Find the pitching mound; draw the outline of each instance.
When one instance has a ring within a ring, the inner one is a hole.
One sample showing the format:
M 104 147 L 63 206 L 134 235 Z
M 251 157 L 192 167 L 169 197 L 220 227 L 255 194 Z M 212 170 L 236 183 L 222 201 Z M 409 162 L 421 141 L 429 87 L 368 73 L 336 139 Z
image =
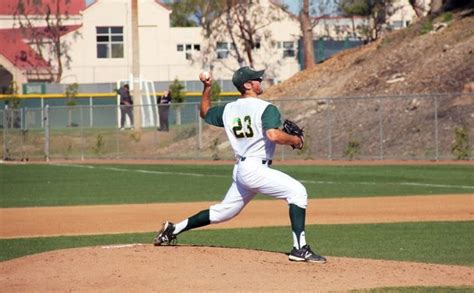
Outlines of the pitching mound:
M 325 265 L 289 262 L 286 254 L 250 250 L 187 246 L 165 247 L 139 244 L 135 245 L 109 246 L 61 250 L 29 256 L 0 263 L 0 284 L 3 292 L 62 291 L 99 291 L 104 290 L 112 292 L 125 291 L 129 292 L 162 291 L 312 291 L 319 290 L 323 291 L 398 286 L 474 286 L 474 269 L 467 267 L 375 260 L 328 257 L 329 262 Z

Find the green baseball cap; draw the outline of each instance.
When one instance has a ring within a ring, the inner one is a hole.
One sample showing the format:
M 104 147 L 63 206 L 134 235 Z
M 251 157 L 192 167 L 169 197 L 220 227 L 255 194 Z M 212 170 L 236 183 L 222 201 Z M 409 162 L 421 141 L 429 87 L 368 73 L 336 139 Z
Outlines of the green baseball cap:
M 256 71 L 248 66 L 244 66 L 235 71 L 232 78 L 232 81 L 235 87 L 238 89 L 246 82 L 252 80 L 261 79 L 265 71 L 265 70 Z

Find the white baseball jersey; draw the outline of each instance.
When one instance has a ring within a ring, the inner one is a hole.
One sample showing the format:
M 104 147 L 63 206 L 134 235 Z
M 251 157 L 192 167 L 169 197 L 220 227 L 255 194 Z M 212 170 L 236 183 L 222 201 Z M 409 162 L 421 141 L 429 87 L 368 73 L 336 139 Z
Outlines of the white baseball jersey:
M 272 159 L 275 149 L 275 144 L 266 138 L 265 130 L 272 128 L 278 128 L 281 124 L 280 114 L 277 108 L 270 103 L 261 99 L 252 97 L 246 97 L 227 104 L 225 106 L 212 108 L 206 116 L 206 121 L 211 124 L 218 126 L 224 127 L 230 143 L 237 158 L 248 157 L 254 157 L 264 159 Z
M 271 142 L 267 139 L 262 126 L 262 116 L 264 111 L 270 103 L 256 98 L 243 98 L 227 105 L 224 110 L 223 117 L 224 127 L 235 154 L 239 157 L 255 157 L 265 159 L 272 159 L 275 149 L 275 144 Z

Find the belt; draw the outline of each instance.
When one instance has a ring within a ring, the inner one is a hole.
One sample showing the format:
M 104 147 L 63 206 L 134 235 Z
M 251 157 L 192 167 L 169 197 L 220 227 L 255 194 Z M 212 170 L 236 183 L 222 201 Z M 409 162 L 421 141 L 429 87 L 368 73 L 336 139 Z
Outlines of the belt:
M 261 161 L 262 163 L 262 164 L 270 166 L 271 164 L 272 166 L 272 160 L 270 159 L 265 159 Z M 246 157 L 240 157 L 240 161 L 245 161 L 246 159 Z

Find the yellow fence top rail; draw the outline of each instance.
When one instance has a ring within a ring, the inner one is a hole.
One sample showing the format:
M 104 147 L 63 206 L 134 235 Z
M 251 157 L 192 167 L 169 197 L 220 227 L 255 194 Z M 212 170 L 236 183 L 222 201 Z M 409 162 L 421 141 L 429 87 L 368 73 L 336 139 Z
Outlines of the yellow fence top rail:
M 65 94 L 19 94 L 14 97 L 21 99 L 35 99 L 42 98 L 40 99 L 62 98 L 66 98 Z M 108 98 L 117 96 L 117 93 L 113 92 L 109 93 L 78 93 L 75 98 L 87 98 L 91 97 L 98 98 Z M 219 95 L 222 96 L 240 96 L 240 93 L 236 92 L 226 92 Z M 186 92 L 184 96 L 201 96 L 202 92 Z M 12 95 L 0 94 L 0 100 L 5 100 L 13 97 Z M 155 92 L 154 95 L 157 96 L 161 96 L 164 92 Z

